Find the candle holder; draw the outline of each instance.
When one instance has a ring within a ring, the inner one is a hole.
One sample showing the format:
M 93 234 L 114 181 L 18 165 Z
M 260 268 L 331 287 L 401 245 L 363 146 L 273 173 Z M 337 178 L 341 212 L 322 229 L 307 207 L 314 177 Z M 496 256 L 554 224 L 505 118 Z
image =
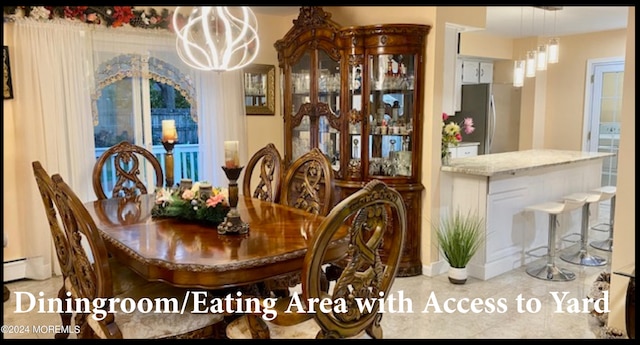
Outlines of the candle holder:
M 166 151 L 165 162 L 165 176 L 166 186 L 168 189 L 172 189 L 174 184 L 174 164 L 173 149 L 175 145 L 175 141 L 172 140 L 168 141 L 161 141 Z
M 230 210 L 222 223 L 219 225 L 217 230 L 219 234 L 246 234 L 249 230 L 249 224 L 243 222 L 237 209 L 238 199 L 238 188 L 237 181 L 243 168 L 244 167 L 228 167 L 222 166 L 222 168 L 229 181 L 229 200 Z

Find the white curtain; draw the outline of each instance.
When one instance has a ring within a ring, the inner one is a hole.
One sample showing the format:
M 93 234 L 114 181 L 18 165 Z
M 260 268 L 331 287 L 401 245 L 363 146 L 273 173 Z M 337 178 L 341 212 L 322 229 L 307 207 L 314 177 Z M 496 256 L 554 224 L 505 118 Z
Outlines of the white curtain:
M 214 186 L 228 187 L 228 180 L 221 167 L 224 165 L 224 141 L 230 140 L 239 141 L 239 157 L 241 165 L 246 165 L 248 158 L 246 143 L 243 139 L 246 132 L 246 124 L 243 83 L 243 73 L 237 70 L 226 72 L 198 72 L 196 76 L 196 89 L 201 90 L 206 90 L 206 92 L 200 92 L 198 96 L 199 110 L 199 132 L 200 144 L 199 165 L 200 169 L 199 173 L 200 179 L 208 181 Z
M 90 91 L 86 81 L 90 73 L 86 65 L 89 42 L 83 26 L 65 21 L 52 21 L 43 23 L 27 19 L 19 19 L 14 23 L 15 61 L 11 61 L 14 78 L 15 146 L 17 151 L 15 167 L 9 167 L 16 170 L 16 183 L 19 192 L 14 197 L 17 204 L 18 225 L 23 235 L 24 251 L 27 258 L 26 278 L 45 279 L 51 277 L 53 271 L 60 272 L 42 202 L 33 176 L 31 163 L 36 160 L 40 161 L 49 174 L 59 173 L 84 202 L 94 198 L 91 186 L 91 170 L 95 160 L 93 156 L 94 144 L 91 114 Z
M 50 174 L 59 173 L 84 202 L 96 199 L 92 187 L 92 170 L 95 163 L 94 122 L 92 99 L 95 95 L 97 81 L 96 70 L 101 63 L 121 54 L 134 54 L 162 59 L 176 67 L 195 82 L 195 103 L 199 129 L 199 180 L 209 180 L 213 185 L 226 187 L 228 182 L 221 168 L 224 162 L 223 141 L 239 140 L 241 164 L 247 162 L 246 143 L 242 140 L 246 132 L 241 71 L 219 73 L 195 71 L 180 61 L 175 51 L 175 37 L 167 31 L 101 27 L 61 20 L 42 22 L 22 18 L 16 20 L 14 31 L 15 44 L 12 62 L 14 94 L 16 165 L 4 169 L 15 169 L 17 194 L 10 199 L 17 204 L 18 226 L 23 235 L 24 251 L 27 258 L 27 278 L 44 279 L 60 272 L 43 206 L 32 171 L 31 163 L 38 159 Z

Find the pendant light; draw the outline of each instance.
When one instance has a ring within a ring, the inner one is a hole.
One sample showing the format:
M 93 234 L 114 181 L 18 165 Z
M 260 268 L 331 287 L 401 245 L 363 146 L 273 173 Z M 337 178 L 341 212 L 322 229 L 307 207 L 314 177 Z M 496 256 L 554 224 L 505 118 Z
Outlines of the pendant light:
M 514 61 L 513 82 L 513 87 L 522 87 L 524 84 L 525 73 L 525 69 L 526 63 L 524 59 L 522 59 L 520 53 L 518 59 Z M 523 8 L 521 8 L 520 34 L 522 37 L 523 15 Z
M 553 37 L 549 40 L 548 47 L 548 63 L 554 64 L 559 62 L 559 40 L 557 37 Z M 554 24 L 553 35 L 556 36 L 557 11 L 563 7 L 556 7 L 554 11 Z
M 243 68 L 252 62 L 258 54 L 259 42 L 257 30 L 257 20 L 252 10 L 245 6 L 197 6 L 195 7 L 176 7 L 173 17 L 173 26 L 177 36 L 176 41 L 176 46 L 179 57 L 188 65 L 198 70 L 211 71 L 229 71 Z
M 547 51 L 547 46 L 546 44 L 542 44 L 538 46 L 537 53 L 537 66 L 536 66 L 538 71 L 545 71 L 547 68 L 547 60 L 548 56 Z M 545 36 L 546 16 L 546 10 L 543 10 L 543 18 L 542 35 Z
M 535 46 L 533 50 L 527 51 L 526 60 L 526 77 L 535 77 L 537 66 L 537 51 Z M 531 25 L 532 29 L 531 31 L 532 35 L 535 35 L 534 21 L 535 13 L 535 8 L 532 7 L 532 18 Z
M 526 62 L 526 77 L 535 77 L 537 68 L 537 51 L 535 50 L 529 50 L 531 51 L 527 51 Z
M 514 63 L 513 86 L 516 87 L 521 87 L 524 85 L 525 69 L 525 60 L 515 60 Z
M 548 49 L 548 63 L 550 64 L 554 64 L 559 62 L 559 39 L 555 37 L 549 40 Z
M 539 71 L 545 71 L 547 68 L 547 46 L 543 44 L 538 46 L 537 55 L 537 60 L 536 69 Z

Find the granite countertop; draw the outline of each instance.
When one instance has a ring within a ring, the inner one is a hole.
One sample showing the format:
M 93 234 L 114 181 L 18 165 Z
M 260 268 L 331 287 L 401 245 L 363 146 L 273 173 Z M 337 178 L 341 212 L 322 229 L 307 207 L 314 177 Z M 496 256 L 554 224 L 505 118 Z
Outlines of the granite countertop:
M 533 150 L 517 151 L 458 158 L 451 158 L 449 166 L 442 166 L 441 170 L 447 172 L 465 173 L 465 174 L 485 176 L 508 175 L 513 175 L 519 172 L 543 167 L 547 167 L 607 157 L 616 155 L 613 153 L 591 152 L 558 150 L 539 150 Z
M 478 146 L 481 144 L 478 142 L 461 142 L 459 143 L 458 143 L 457 147 L 468 146 Z

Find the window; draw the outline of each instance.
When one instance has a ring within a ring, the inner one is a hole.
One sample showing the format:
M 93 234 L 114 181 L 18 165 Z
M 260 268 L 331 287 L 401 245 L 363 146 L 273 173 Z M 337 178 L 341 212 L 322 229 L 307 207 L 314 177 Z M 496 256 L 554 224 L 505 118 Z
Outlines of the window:
M 161 120 L 171 119 L 175 120 L 179 140 L 174 149 L 174 180 L 179 181 L 182 177 L 197 180 L 198 131 L 197 122 L 192 118 L 195 111 L 193 92 L 189 78 L 183 75 L 177 68 L 162 60 L 135 54 L 122 54 L 101 63 L 96 72 L 97 86 L 93 101 L 95 153 L 97 159 L 107 148 L 125 140 L 144 147 L 153 152 L 163 167 L 166 152 L 161 142 Z M 101 179 L 108 195 L 115 184 L 115 172 L 106 168 L 102 173 Z M 144 168 L 146 181 L 153 181 L 154 177 L 150 166 Z

